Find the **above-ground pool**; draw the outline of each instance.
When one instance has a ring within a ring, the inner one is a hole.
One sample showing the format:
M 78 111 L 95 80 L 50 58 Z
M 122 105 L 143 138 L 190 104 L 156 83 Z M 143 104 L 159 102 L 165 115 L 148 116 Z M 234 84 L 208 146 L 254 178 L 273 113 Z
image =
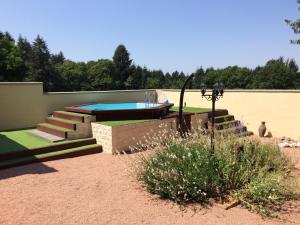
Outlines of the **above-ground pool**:
M 97 121 L 111 120 L 134 119 L 142 119 L 159 118 L 165 116 L 173 105 L 168 103 L 167 104 L 163 103 L 143 103 L 137 102 L 139 103 L 97 103 L 91 104 L 77 105 L 69 107 L 65 107 L 66 110 L 70 112 L 75 112 L 88 114 L 96 116 Z

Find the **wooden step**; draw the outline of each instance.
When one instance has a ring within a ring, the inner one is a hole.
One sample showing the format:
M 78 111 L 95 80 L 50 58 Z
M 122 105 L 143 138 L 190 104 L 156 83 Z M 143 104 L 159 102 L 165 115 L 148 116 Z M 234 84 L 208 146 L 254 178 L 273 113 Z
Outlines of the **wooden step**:
M 216 129 L 219 130 L 231 128 L 239 127 L 241 123 L 240 122 L 239 120 L 231 120 L 233 121 L 228 121 L 220 123 L 216 123 L 215 126 Z
M 73 131 L 73 130 L 65 128 L 51 124 L 47 123 L 42 123 L 37 125 L 37 129 L 45 132 L 48 133 L 55 135 L 59 137 L 66 138 L 68 137 L 68 132 Z
M 14 158 L 29 156 L 51 152 L 58 151 L 66 149 L 81 147 L 82 146 L 96 144 L 96 139 L 94 138 L 86 138 L 88 139 L 83 139 L 65 142 L 50 145 L 43 147 L 35 148 L 31 149 L 27 149 L 19 151 L 13 151 L 7 152 L 0 154 L 0 161 L 2 160 L 6 160 Z
M 225 116 L 228 115 L 228 110 L 224 109 L 218 109 L 216 110 L 215 111 L 215 117 Z M 212 112 L 209 112 L 208 115 L 209 118 L 213 117 L 212 116 Z
M 76 148 L 74 148 L 58 151 L 41 154 L 30 156 L 21 157 L 3 161 L 0 162 L 0 169 L 3 169 L 17 166 L 24 165 L 36 162 L 42 162 L 61 159 L 76 157 L 91 154 L 101 153 L 102 152 L 102 148 L 100 145 L 94 144 L 93 145 L 89 145 Z
M 54 113 L 53 111 L 53 116 L 56 117 L 64 119 L 76 121 L 80 122 L 84 122 L 84 119 L 85 115 L 83 114 L 70 112 L 62 111 L 55 111 Z
M 223 135 L 230 134 L 237 134 L 245 132 L 247 132 L 247 127 L 245 126 L 239 126 L 241 127 L 236 127 L 220 130 L 218 130 L 219 133 Z
M 234 116 L 232 115 L 226 115 L 222 116 L 219 116 L 215 117 L 215 123 L 220 123 L 228 121 L 230 121 L 234 120 Z
M 245 137 L 254 135 L 255 134 L 251 131 L 247 131 L 243 132 L 236 134 L 240 137 Z
M 76 130 L 76 124 L 80 122 L 76 121 L 74 121 L 61 118 L 55 117 L 49 117 L 47 118 L 46 119 L 46 123 L 52 124 L 58 126 L 73 130 Z

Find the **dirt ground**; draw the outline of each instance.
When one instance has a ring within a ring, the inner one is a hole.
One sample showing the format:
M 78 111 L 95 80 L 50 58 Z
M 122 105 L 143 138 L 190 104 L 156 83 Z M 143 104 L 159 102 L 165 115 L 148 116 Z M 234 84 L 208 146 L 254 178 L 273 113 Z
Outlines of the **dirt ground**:
M 110 224 L 117 225 L 130 224 L 173 225 L 177 224 L 234 225 L 238 224 L 255 225 L 285 224 L 289 225 L 300 224 L 300 201 L 295 201 L 288 203 L 277 219 L 263 219 L 258 215 L 238 206 L 226 211 L 222 205 L 217 205 L 207 208 L 192 206 L 183 212 L 177 205 L 169 201 L 161 200 L 156 196 L 152 196 L 140 187 L 127 170 L 131 161 L 137 156 L 128 155 L 114 156 L 102 153 L 98 154 L 43 163 L 38 163 L 4 170 L 0 170 L 0 224 L 7 225 L 73 225 L 77 224 L 92 225 Z M 300 149 L 295 150 L 287 149 L 288 154 L 293 154 L 300 159 Z

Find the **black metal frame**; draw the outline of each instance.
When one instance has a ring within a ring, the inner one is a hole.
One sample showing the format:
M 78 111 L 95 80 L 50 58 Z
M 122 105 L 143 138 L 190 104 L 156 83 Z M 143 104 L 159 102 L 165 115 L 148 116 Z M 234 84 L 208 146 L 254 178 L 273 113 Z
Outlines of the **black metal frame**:
M 215 102 L 222 98 L 224 93 L 224 87 L 222 83 L 216 83 L 213 87 L 212 89 L 207 91 L 205 86 L 203 83 L 201 86 L 201 90 L 202 98 L 205 97 L 208 101 L 212 101 L 212 106 L 211 121 L 212 125 L 211 136 L 211 152 L 214 153 L 214 136 L 215 112 Z M 185 135 L 183 131 L 185 130 L 183 126 L 184 126 L 183 111 L 183 105 L 184 93 L 187 85 L 194 76 L 194 74 L 191 74 L 186 80 L 181 90 L 180 96 L 179 113 L 179 130 L 182 136 L 186 136 Z
M 214 153 L 214 133 L 215 115 L 215 102 L 219 100 L 219 99 L 223 97 L 224 89 L 223 85 L 222 83 L 218 83 L 214 85 L 212 90 L 207 91 L 205 86 L 203 83 L 201 86 L 201 90 L 202 98 L 205 97 L 208 101 L 212 101 L 212 106 L 211 123 L 211 127 L 212 125 L 211 132 L 211 152 Z

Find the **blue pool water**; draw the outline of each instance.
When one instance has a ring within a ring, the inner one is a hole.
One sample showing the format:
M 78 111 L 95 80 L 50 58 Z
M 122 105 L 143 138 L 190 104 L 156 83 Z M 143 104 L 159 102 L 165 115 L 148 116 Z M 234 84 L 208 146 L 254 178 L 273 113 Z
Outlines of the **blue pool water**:
M 109 104 L 94 104 L 82 106 L 78 107 L 80 108 L 90 110 L 121 110 L 134 109 L 138 109 L 155 108 L 161 106 L 161 104 L 153 103 L 111 103 Z

